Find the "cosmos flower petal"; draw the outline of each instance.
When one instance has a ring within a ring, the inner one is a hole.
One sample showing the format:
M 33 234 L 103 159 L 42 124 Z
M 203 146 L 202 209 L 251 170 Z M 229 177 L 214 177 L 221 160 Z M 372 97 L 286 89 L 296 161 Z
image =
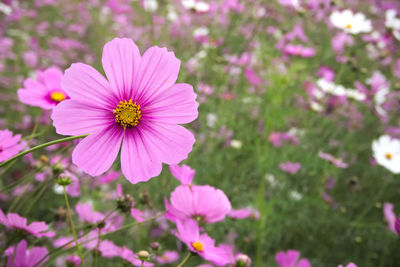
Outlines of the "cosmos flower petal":
M 62 87 L 72 99 L 77 100 L 90 105 L 110 110 L 114 109 L 119 102 L 120 101 L 112 90 L 108 81 L 96 70 L 90 66 L 82 63 L 74 63 L 66 70 L 62 80 Z
M 96 106 L 88 105 L 80 101 L 71 99 L 60 102 L 54 109 L 51 117 L 57 133 L 67 135 L 80 135 L 98 132 L 108 127 L 109 125 L 114 123 L 114 116 L 112 112 L 103 109 Z
M 150 102 L 148 107 L 143 110 L 146 120 L 161 122 L 169 124 L 175 124 L 188 123 L 196 119 L 198 115 L 198 104 L 196 100 L 197 95 L 195 94 L 191 85 L 187 84 L 176 84 L 166 90 L 162 91 L 158 94 L 154 96 L 154 99 Z
M 90 135 L 82 140 L 73 151 L 72 158 L 73 163 L 87 173 L 93 176 L 97 176 L 102 174 L 110 168 L 117 156 L 119 151 L 123 135 L 122 129 L 119 126 L 113 125 L 101 131 Z
M 148 147 L 152 147 L 152 151 L 156 152 L 161 161 L 168 164 L 176 164 L 187 158 L 188 154 L 191 152 L 193 145 L 195 141 L 194 135 L 188 130 L 183 127 L 178 125 L 157 123 L 153 122 L 151 123 L 143 122 L 141 129 L 145 136 L 146 140 L 146 144 Z
M 50 92 L 42 85 L 36 81 L 32 79 L 28 78 L 24 83 L 24 88 L 20 88 L 17 92 L 19 100 L 20 101 L 25 104 L 32 106 L 38 106 L 44 109 L 51 109 L 55 106 L 51 102 L 44 97 L 45 96 Z
M 135 43 L 131 39 L 123 38 L 116 38 L 105 44 L 103 51 L 102 62 L 104 70 L 114 92 L 122 100 L 131 99 L 131 91 L 133 87 L 133 79 L 137 79 L 137 73 L 141 58 L 139 50 Z
M 150 142 L 145 135 L 145 133 L 139 129 L 132 129 L 125 132 L 125 135 L 122 147 L 121 154 L 121 168 L 124 175 L 131 183 L 135 184 L 139 182 L 143 182 L 148 180 L 152 177 L 156 176 L 160 174 L 162 168 L 162 164 L 160 159 L 158 159 L 156 150 L 154 151 L 155 147 Z
M 169 88 L 174 85 L 177 79 L 180 67 L 180 61 L 175 56 L 173 52 L 168 52 L 166 48 L 160 48 L 155 46 L 148 49 L 143 55 L 140 63 L 139 70 L 137 74 L 138 76 L 134 81 L 134 88 L 132 98 L 139 102 L 143 106 L 150 102 L 154 94 Z

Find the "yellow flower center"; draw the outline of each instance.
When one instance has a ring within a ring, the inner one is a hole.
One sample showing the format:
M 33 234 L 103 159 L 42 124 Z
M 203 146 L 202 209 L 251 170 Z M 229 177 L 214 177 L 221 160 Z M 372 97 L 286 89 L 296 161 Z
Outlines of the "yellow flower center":
M 60 102 L 66 99 L 66 95 L 64 93 L 60 92 L 54 92 L 50 94 L 51 101 L 52 100 L 56 102 Z
M 168 261 L 170 259 L 165 255 L 163 255 L 162 258 L 164 261 Z
M 204 244 L 200 241 L 197 241 L 192 243 L 192 247 L 199 252 L 202 252 L 204 248 Z
M 117 108 L 113 111 L 115 115 L 115 121 L 121 126 L 125 129 L 130 127 L 137 126 L 142 116 L 140 108 L 140 105 L 137 105 L 136 102 L 132 102 L 132 100 L 127 101 L 127 100 L 123 101 L 119 101 L 121 102 L 117 105 Z
M 385 157 L 389 160 L 391 160 L 393 156 L 391 153 L 386 153 Z
M 351 29 L 352 27 L 352 25 L 351 24 L 347 24 L 346 27 L 347 29 Z

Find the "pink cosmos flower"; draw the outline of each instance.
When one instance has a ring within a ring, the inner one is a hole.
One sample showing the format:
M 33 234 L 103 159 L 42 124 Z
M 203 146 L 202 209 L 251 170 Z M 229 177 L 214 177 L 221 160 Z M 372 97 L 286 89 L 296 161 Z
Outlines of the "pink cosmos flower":
M 88 203 L 83 203 L 79 202 L 76 206 L 75 208 L 78 215 L 81 221 L 88 223 L 93 224 L 97 223 L 103 220 L 105 216 L 102 213 L 94 211 L 92 205 Z
M 252 69 L 247 67 L 246 69 L 245 67 L 245 76 L 249 83 L 254 86 L 257 86 L 261 84 L 261 78 L 257 76 L 257 75 Z
M 307 259 L 303 259 L 299 260 L 300 254 L 301 253 L 295 250 L 289 250 L 285 253 L 284 251 L 279 252 L 275 257 L 276 262 L 281 266 L 279 267 L 311 267 L 311 265 Z
M 179 258 L 179 254 L 175 251 L 164 251 L 164 253 L 160 256 L 155 258 L 159 264 L 167 264 L 172 263 L 178 260 Z
M 45 237 L 51 237 L 55 236 L 55 233 L 51 231 L 47 232 L 49 229 L 46 223 L 42 221 L 38 222 L 32 222 L 32 223 L 28 225 L 27 223 L 27 219 L 15 213 L 8 213 L 6 217 L 5 215 L 1 209 L 0 210 L 0 223 L 4 225 L 8 228 L 19 229 L 24 231 L 38 238 Z
M 346 267 L 357 267 L 357 265 L 351 262 L 347 264 Z M 343 265 L 339 265 L 338 267 L 343 267 Z
M 307 47 L 300 45 L 287 44 L 284 48 L 283 51 L 286 55 L 297 56 L 307 58 L 315 56 L 315 49 L 310 47 Z
M 4 161 L 10 158 L 18 153 L 26 146 L 26 141 L 21 141 L 20 143 L 21 138 L 20 134 L 13 136 L 13 134 L 10 130 L 6 129 L 4 130 L 0 130 L 0 162 Z
M 26 267 L 41 266 L 48 260 L 48 256 L 38 265 L 37 265 L 42 258 L 48 254 L 47 248 L 43 247 L 32 247 L 31 249 L 27 249 L 27 243 L 24 239 L 18 243 L 17 247 L 10 247 L 6 250 L 4 254 L 8 257 L 7 267 Z M 16 249 L 15 254 L 14 252 L 15 248 Z M 15 256 L 13 261 L 14 254 Z
M 348 166 L 348 164 L 347 163 L 342 161 L 342 159 L 338 158 L 336 158 L 330 154 L 326 153 L 320 151 L 318 154 L 319 157 L 326 160 L 330 162 L 334 165 L 339 168 L 347 168 Z
M 90 66 L 80 63 L 72 64 L 70 68 L 66 70 L 62 82 L 62 86 L 71 98 L 61 103 L 53 110 L 52 118 L 58 134 L 73 135 L 91 134 L 77 145 L 72 155 L 72 162 L 92 176 L 100 175 L 109 169 L 118 155 L 121 146 L 121 167 L 124 175 L 132 184 L 148 180 L 161 172 L 163 162 L 167 164 L 176 164 L 186 158 L 195 141 L 193 134 L 178 124 L 188 123 L 196 119 L 198 115 L 196 97 L 192 87 L 187 84 L 176 84 L 180 66 L 180 61 L 175 57 L 173 52 L 168 52 L 166 48 L 151 47 L 141 56 L 137 47 L 132 40 L 116 38 L 104 46 L 102 60 L 103 67 L 108 80 Z
M 98 182 L 101 184 L 108 184 L 112 182 L 120 177 L 120 172 L 116 171 L 110 171 L 110 172 L 100 177 L 99 176 Z
M 196 253 L 206 260 L 209 261 L 218 266 L 223 266 L 230 263 L 230 259 L 229 254 L 226 250 L 226 248 L 221 245 L 217 247 L 215 245 L 215 240 L 209 237 L 206 233 L 200 234 L 200 230 L 197 221 L 190 219 L 183 222 L 177 220 L 177 231 L 176 236 L 183 242 L 188 246 L 189 250 Z
M 29 78 L 24 81 L 24 88 L 18 89 L 18 94 L 19 100 L 23 103 L 31 106 L 35 106 L 43 108 L 48 110 L 52 109 L 62 101 L 69 98 L 67 94 L 61 87 L 61 79 L 63 75 L 62 71 L 55 67 L 51 67 L 43 71 L 37 71 L 36 74 L 37 78 L 36 80 Z
M 185 164 L 180 167 L 181 166 L 174 164 L 176 165 L 170 165 L 170 171 L 173 176 L 180 181 L 182 185 L 189 185 L 191 184 L 195 174 L 195 170 L 191 169 L 188 165 L 185 165 Z
M 383 208 L 384 216 L 386 221 L 387 221 L 389 229 L 393 232 L 396 233 L 395 224 L 396 220 L 396 216 L 393 210 L 394 208 L 393 204 L 391 203 L 384 203 Z
M 301 164 L 299 163 L 291 162 L 288 162 L 284 163 L 280 163 L 279 168 L 283 171 L 293 174 L 297 173 L 301 168 Z
M 259 219 L 259 217 L 260 215 L 258 210 L 251 208 L 243 208 L 241 209 L 234 210 L 233 208 L 227 215 L 229 217 L 237 219 L 251 218 L 255 219 Z
M 225 216 L 231 211 L 231 205 L 227 197 L 224 192 L 208 185 L 201 186 L 195 185 L 190 186 L 179 186 L 171 193 L 170 204 L 166 198 L 165 200 L 166 212 L 165 217 L 171 221 L 176 222 L 179 220 L 185 220 L 193 218 L 198 218 L 202 220 L 202 222 L 209 223 L 213 223 L 224 220 Z

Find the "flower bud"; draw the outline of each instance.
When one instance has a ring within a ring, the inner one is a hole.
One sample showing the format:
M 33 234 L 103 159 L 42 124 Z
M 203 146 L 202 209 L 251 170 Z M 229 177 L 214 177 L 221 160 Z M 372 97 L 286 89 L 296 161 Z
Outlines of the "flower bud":
M 243 254 L 238 254 L 235 259 L 236 261 L 236 267 L 250 267 L 251 265 L 251 260 L 247 255 Z
M 56 176 L 63 172 L 64 170 L 64 166 L 62 164 L 58 163 L 52 166 L 52 171 L 55 176 Z
M 160 244 L 157 242 L 153 242 L 152 244 L 151 242 L 151 247 L 153 251 L 158 251 L 160 247 Z
M 138 252 L 137 255 L 139 259 L 143 261 L 148 260 L 150 256 L 149 252 L 145 251 L 146 250 L 142 250 Z
M 72 184 L 71 180 L 69 176 L 65 174 L 60 174 L 60 175 L 56 181 L 57 184 L 63 186 L 67 186 Z

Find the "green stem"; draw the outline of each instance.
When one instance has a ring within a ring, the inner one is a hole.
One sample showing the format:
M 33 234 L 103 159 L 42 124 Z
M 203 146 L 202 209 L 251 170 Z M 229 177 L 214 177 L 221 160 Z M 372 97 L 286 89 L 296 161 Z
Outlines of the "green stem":
M 71 228 L 72 233 L 74 237 L 76 248 L 77 246 L 77 251 L 79 256 L 81 260 L 82 266 L 85 266 L 84 258 L 83 257 L 77 237 L 70 210 L 70 207 L 68 197 L 65 186 L 63 186 L 64 195 L 67 208 L 67 212 Z
M 73 140 L 85 137 L 89 135 L 81 135 L 79 136 L 75 136 L 64 138 L 59 139 L 52 141 L 39 145 L 27 150 L 20 153 L 1 163 L 0 164 L 0 168 L 17 159 L 23 156 L 32 152 L 49 146 L 55 144 Z
M 185 263 L 186 265 L 192 255 L 192 253 L 190 250 L 189 252 L 185 258 L 183 259 L 181 263 L 179 263 L 177 267 L 181 267 L 185 266 Z

